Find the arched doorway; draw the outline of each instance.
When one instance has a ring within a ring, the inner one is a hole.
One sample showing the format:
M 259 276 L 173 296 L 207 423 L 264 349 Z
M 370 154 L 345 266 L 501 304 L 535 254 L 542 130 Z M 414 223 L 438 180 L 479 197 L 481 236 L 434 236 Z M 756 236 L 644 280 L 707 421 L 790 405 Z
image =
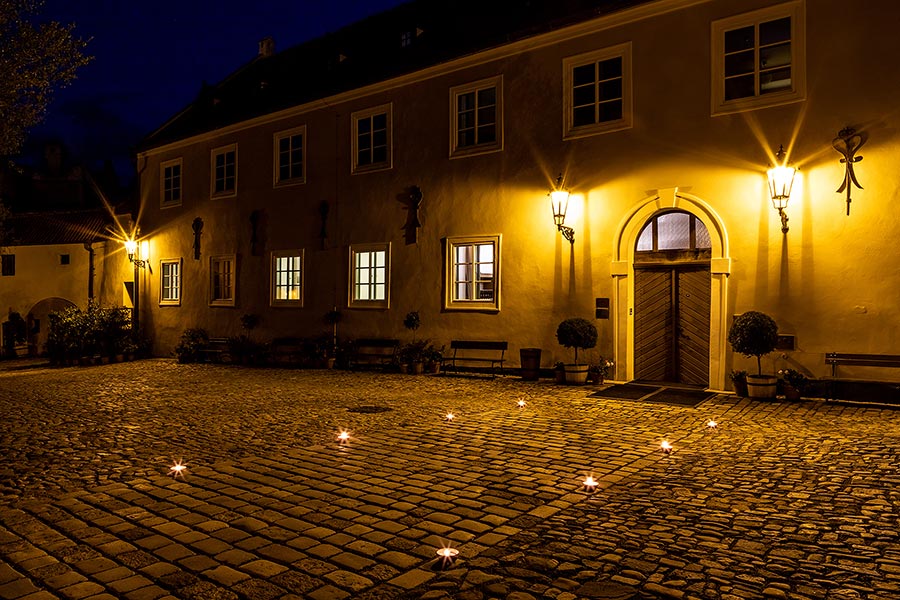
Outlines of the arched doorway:
M 710 258 L 711 252 L 709 232 L 698 218 L 685 211 L 669 209 L 658 212 L 646 222 L 637 239 L 634 257 L 634 332 L 635 337 L 634 378 L 643 381 L 686 384 L 707 387 L 709 383 Z
M 74 303 L 63 298 L 55 297 L 50 297 L 37 302 L 31 309 L 26 318 L 28 330 L 28 334 L 27 338 L 29 350 L 29 355 L 34 356 L 43 354 L 47 340 L 49 325 L 49 320 L 48 315 L 53 312 L 61 311 L 67 308 L 76 306 Z
M 674 188 L 659 191 L 636 204 L 632 211 L 624 217 L 617 229 L 611 271 L 614 281 L 613 295 L 616 378 L 622 380 L 636 380 L 637 349 L 641 342 L 636 332 L 636 302 L 635 283 L 642 269 L 638 246 L 638 240 L 645 228 L 656 216 L 672 211 L 695 217 L 695 236 L 697 224 L 702 224 L 709 237 L 708 257 L 698 255 L 698 262 L 708 263 L 708 274 L 703 272 L 704 265 L 700 265 L 698 281 L 688 280 L 692 274 L 685 275 L 679 284 L 698 302 L 705 297 L 708 308 L 708 349 L 706 353 L 706 384 L 713 389 L 724 389 L 726 377 L 727 333 L 728 314 L 727 307 L 727 285 L 731 264 L 727 234 L 721 219 L 710 205 L 698 197 Z M 691 368 L 702 371 L 704 366 L 695 363 Z M 694 321 L 702 323 L 702 315 Z M 688 272 L 688 263 L 681 266 Z M 640 247 L 645 248 L 646 240 Z M 690 255 L 681 258 L 694 258 Z

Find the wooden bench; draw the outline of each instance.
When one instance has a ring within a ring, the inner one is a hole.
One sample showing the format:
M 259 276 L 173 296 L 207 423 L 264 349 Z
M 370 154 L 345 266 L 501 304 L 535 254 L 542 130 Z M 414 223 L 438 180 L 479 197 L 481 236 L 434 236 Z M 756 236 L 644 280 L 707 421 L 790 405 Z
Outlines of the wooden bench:
M 448 364 L 458 374 L 459 363 L 469 363 L 489 365 L 491 375 L 495 377 L 497 366 L 502 375 L 505 351 L 508 347 L 508 342 L 504 341 L 452 340 L 450 346 L 452 354 L 442 359 L 442 364 Z
M 353 341 L 352 348 L 349 359 L 351 369 L 357 368 L 361 366 L 379 366 L 384 367 L 389 366 L 395 363 L 397 353 L 400 343 L 398 339 L 376 338 L 364 338 Z
M 825 363 L 831 365 L 831 375 L 829 379 L 830 383 L 827 395 L 829 399 L 835 399 L 835 384 L 839 381 L 853 381 L 851 380 L 842 380 L 837 377 L 837 367 L 842 365 L 849 366 L 861 366 L 895 368 L 900 367 L 900 355 L 877 354 L 847 353 L 830 352 L 825 354 Z
M 300 366 L 305 366 L 309 362 L 313 352 L 313 342 L 305 338 L 291 337 L 285 337 L 281 338 L 275 338 L 271 343 L 271 359 L 277 365 Z
M 219 363 L 230 361 L 230 352 L 228 342 L 228 338 L 222 337 L 211 337 L 205 345 L 197 350 L 204 361 Z

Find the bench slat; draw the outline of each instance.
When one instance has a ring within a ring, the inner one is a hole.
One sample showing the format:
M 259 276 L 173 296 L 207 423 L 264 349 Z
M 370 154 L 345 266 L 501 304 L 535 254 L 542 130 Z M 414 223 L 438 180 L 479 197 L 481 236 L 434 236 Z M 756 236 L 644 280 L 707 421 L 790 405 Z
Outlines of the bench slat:
M 507 350 L 508 346 L 508 342 L 504 341 L 484 341 L 462 340 L 453 340 L 451 343 L 451 349 L 491 350 Z

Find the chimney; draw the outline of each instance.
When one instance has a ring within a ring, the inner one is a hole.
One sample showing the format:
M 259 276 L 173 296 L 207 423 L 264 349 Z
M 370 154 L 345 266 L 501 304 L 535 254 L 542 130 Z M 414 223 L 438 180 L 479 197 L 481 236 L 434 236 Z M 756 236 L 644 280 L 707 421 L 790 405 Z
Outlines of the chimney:
M 275 52 L 275 40 L 271 37 L 266 37 L 259 41 L 258 46 L 258 57 L 263 58 L 272 56 Z

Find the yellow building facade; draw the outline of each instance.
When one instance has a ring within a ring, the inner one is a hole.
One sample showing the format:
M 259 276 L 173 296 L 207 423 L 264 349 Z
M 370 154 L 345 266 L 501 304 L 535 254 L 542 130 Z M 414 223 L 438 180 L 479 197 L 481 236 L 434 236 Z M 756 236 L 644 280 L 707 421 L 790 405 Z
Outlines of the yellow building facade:
M 256 337 L 313 336 L 325 330 L 323 315 L 336 306 L 342 313 L 338 337 L 411 337 L 402 325 L 405 314 L 418 310 L 422 323 L 417 335 L 447 346 L 452 339 L 508 340 L 514 365 L 521 347 L 540 347 L 544 368 L 572 357 L 555 339 L 556 326 L 566 317 L 582 316 L 596 323 L 601 337 L 589 360 L 613 359 L 615 379 L 669 380 L 726 390 L 730 369 L 755 369 L 755 360 L 733 354 L 725 338 L 734 315 L 754 309 L 776 319 L 786 347 L 764 358 L 764 372 L 790 366 L 824 376 L 826 351 L 900 353 L 899 273 L 891 234 L 899 229 L 900 81 L 891 62 L 900 52 L 893 26 L 900 12 L 891 0 L 867 0 L 852 7 L 837 0 L 655 0 L 537 30 L 359 82 L 364 62 L 382 55 L 342 44 L 342 32 L 302 50 L 261 55 L 151 136 L 138 156 L 141 196 L 139 219 L 141 322 L 160 356 L 171 352 L 185 328 L 202 327 L 215 337 L 240 334 L 242 314 L 260 315 Z M 304 100 L 281 108 L 267 94 L 276 94 L 292 52 L 327 61 L 331 80 L 305 79 L 315 69 L 290 73 Z M 781 145 L 797 171 L 786 209 L 786 233 L 765 179 Z M 555 226 L 548 195 L 560 174 L 569 199 L 564 225 L 575 230 L 571 244 Z M 410 32 L 384 30 L 385 43 L 415 53 L 435 30 L 425 25 Z M 859 183 L 838 194 L 847 170 L 837 146 L 865 159 L 852 164 Z

